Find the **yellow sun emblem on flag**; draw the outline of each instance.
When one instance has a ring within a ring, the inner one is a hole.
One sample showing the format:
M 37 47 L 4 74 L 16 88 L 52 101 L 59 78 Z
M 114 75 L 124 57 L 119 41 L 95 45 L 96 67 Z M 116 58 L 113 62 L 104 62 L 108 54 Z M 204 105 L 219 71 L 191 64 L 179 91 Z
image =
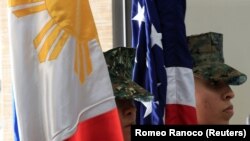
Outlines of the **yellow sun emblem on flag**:
M 89 4 L 88 0 L 9 0 L 9 6 L 14 7 L 22 6 L 26 8 L 21 8 L 12 11 L 14 15 L 19 18 L 42 11 L 47 10 L 51 18 L 49 22 L 46 23 L 38 34 L 34 39 L 33 42 L 35 49 L 37 49 L 39 45 L 41 48 L 38 53 L 38 58 L 41 64 L 42 62 L 54 60 L 58 57 L 68 38 L 71 36 L 76 40 L 75 59 L 74 69 L 77 75 L 79 75 L 80 82 L 83 83 L 85 79 L 92 71 L 92 65 L 89 52 L 88 42 L 94 39 L 98 40 L 97 32 Z M 53 44 L 56 45 L 52 48 Z M 48 31 L 52 30 L 52 32 Z M 44 35 L 48 34 L 48 36 Z M 44 42 L 41 41 L 44 40 Z

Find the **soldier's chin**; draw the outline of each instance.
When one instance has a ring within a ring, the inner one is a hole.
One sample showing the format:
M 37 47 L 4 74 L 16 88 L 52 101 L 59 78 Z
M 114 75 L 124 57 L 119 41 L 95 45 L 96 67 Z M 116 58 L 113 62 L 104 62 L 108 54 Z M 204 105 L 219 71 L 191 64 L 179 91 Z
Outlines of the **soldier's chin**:
M 123 128 L 123 131 L 124 141 L 130 141 L 131 139 L 131 126 L 127 126 Z

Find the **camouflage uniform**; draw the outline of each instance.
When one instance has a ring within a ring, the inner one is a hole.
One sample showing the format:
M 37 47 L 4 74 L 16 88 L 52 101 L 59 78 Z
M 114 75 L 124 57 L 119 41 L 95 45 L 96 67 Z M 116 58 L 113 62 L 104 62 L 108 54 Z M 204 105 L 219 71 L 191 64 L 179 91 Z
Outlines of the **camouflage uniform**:
M 223 81 L 230 85 L 238 85 L 242 84 L 247 80 L 247 76 L 234 68 L 224 63 L 223 50 L 223 35 L 219 33 L 211 32 L 207 32 L 209 33 L 205 33 L 198 35 L 192 35 L 187 38 L 188 45 L 193 59 L 194 63 L 193 71 L 195 76 L 201 77 L 205 79 L 214 82 Z
M 134 99 L 138 101 L 149 101 L 153 99 L 152 95 L 143 88 L 133 81 L 132 80 L 132 74 L 134 61 L 135 55 L 135 50 L 134 48 L 122 47 L 118 47 L 105 52 L 104 53 L 109 72 L 115 97 L 119 99 Z

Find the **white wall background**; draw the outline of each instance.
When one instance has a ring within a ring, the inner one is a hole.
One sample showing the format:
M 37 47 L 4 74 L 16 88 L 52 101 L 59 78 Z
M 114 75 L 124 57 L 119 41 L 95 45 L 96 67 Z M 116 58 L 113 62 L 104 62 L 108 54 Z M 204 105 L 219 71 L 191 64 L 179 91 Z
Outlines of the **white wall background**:
M 250 22 L 250 0 L 187 0 L 186 19 L 185 17 L 187 35 L 198 34 L 211 31 L 218 32 L 223 34 L 223 41 L 225 62 L 229 65 L 235 68 L 244 73 L 248 76 L 247 82 L 242 85 L 238 86 L 231 86 L 235 94 L 233 101 L 235 113 L 230 123 L 233 124 L 246 124 L 246 118 L 250 113 L 250 91 L 249 93 L 250 85 Z

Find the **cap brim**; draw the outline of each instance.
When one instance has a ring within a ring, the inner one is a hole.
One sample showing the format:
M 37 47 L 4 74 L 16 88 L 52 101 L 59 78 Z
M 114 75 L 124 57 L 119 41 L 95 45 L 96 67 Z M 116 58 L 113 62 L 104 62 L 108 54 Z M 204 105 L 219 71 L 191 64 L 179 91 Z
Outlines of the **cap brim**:
M 197 66 L 193 68 L 193 70 L 194 74 L 202 77 L 207 80 L 214 81 L 222 81 L 230 85 L 240 85 L 244 83 L 247 79 L 247 76 L 234 68 L 226 64 L 220 63 L 214 63 L 212 64 L 205 64 L 201 66 Z
M 142 101 L 146 102 L 147 101 L 151 101 L 153 99 L 153 95 L 150 93 L 145 89 L 133 81 L 131 80 L 126 80 L 122 81 L 122 80 L 120 81 L 116 81 L 116 82 L 112 84 L 114 92 L 116 98 L 121 99 L 133 99 L 137 101 Z

